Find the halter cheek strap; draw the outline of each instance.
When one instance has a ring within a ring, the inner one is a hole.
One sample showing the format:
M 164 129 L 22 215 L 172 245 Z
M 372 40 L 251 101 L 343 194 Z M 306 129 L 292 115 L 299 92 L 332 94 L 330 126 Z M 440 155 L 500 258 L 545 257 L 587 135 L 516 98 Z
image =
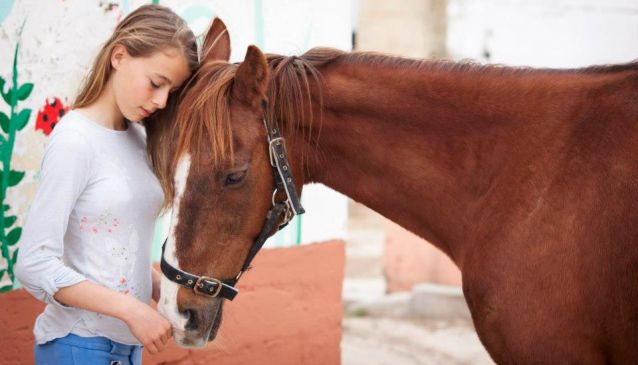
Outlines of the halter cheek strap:
M 164 260 L 165 241 L 162 247 L 162 253 L 160 267 L 166 278 L 186 288 L 192 289 L 196 294 L 207 296 L 212 298 L 219 297 L 231 300 L 238 294 L 238 290 L 234 287 L 244 272 L 248 270 L 252 261 L 267 239 L 278 230 L 284 228 L 293 217 L 305 213 L 297 193 L 288 159 L 284 140 L 276 123 L 270 126 L 264 118 L 264 125 L 266 129 L 269 148 L 270 162 L 273 172 L 275 187 L 272 197 L 272 205 L 267 214 L 265 222 L 260 233 L 253 243 L 239 272 L 235 278 L 221 280 L 210 277 L 191 274 L 174 267 Z M 283 196 L 287 197 L 281 203 L 276 200 L 278 196 Z M 268 110 L 264 100 L 264 111 Z

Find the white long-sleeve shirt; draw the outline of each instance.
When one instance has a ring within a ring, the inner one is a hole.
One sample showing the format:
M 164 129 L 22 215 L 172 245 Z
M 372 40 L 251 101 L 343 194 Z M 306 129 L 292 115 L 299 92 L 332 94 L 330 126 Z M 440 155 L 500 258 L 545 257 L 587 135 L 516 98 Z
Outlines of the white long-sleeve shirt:
M 152 286 L 151 271 L 151 248 L 155 222 L 164 196 L 157 179 L 152 172 L 145 148 L 146 143 L 143 127 L 130 122 L 126 131 L 117 131 L 101 126 L 76 111 L 71 111 L 63 117 L 49 137 L 42 163 L 39 186 L 24 226 L 16 268 L 16 276 L 26 290 L 38 299 L 47 303 L 44 312 L 37 317 L 34 328 L 36 343 L 42 344 L 70 333 L 82 336 L 103 336 L 122 343 L 139 344 L 124 322 L 116 318 L 64 305 L 56 301 L 53 296 L 58 289 L 88 280 L 133 296 L 145 303 L 150 303 Z

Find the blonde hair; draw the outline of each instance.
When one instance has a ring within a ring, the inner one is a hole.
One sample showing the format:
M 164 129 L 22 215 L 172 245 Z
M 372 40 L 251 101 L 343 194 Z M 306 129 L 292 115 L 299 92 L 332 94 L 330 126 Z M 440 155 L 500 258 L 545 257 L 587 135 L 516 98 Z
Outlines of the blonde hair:
M 73 108 L 80 108 L 91 104 L 96 101 L 103 91 L 112 71 L 110 59 L 113 48 L 117 45 L 122 45 L 132 57 L 147 57 L 158 51 L 169 49 L 175 49 L 180 50 L 188 62 L 191 73 L 198 68 L 198 59 L 196 39 L 193 33 L 182 18 L 168 8 L 160 5 L 144 5 L 132 12 L 119 23 L 111 36 L 106 42 L 98 54 L 88 75 L 84 80 L 79 92 L 72 105 Z

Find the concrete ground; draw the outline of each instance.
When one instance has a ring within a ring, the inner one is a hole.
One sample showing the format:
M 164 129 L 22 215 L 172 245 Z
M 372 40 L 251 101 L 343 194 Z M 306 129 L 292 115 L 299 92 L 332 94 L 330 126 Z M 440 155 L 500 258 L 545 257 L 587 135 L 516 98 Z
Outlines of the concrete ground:
M 343 292 L 344 307 L 343 334 L 341 346 L 343 365 L 374 365 L 459 364 L 475 365 L 494 364 L 480 342 L 475 332 L 462 296 L 458 288 L 423 285 L 415 288 L 410 292 L 385 295 L 385 282 L 382 272 L 382 258 L 384 239 L 382 217 L 361 205 L 351 201 L 349 207 L 348 236 L 346 240 L 346 273 Z
M 404 319 L 377 317 L 349 317 L 344 317 L 343 326 L 343 337 L 341 345 L 343 365 L 408 365 L 441 364 L 451 365 L 458 364 L 475 365 L 494 364 L 479 341 L 471 322 L 463 320 L 430 320 Z

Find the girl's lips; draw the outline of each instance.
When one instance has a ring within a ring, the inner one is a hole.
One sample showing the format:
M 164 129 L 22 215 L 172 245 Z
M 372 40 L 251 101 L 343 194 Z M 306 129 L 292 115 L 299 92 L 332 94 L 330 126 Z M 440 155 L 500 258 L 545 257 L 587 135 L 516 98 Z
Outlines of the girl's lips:
M 150 116 L 151 113 L 142 107 L 140 108 L 142 111 L 142 115 L 143 113 L 144 117 L 146 117 Z

